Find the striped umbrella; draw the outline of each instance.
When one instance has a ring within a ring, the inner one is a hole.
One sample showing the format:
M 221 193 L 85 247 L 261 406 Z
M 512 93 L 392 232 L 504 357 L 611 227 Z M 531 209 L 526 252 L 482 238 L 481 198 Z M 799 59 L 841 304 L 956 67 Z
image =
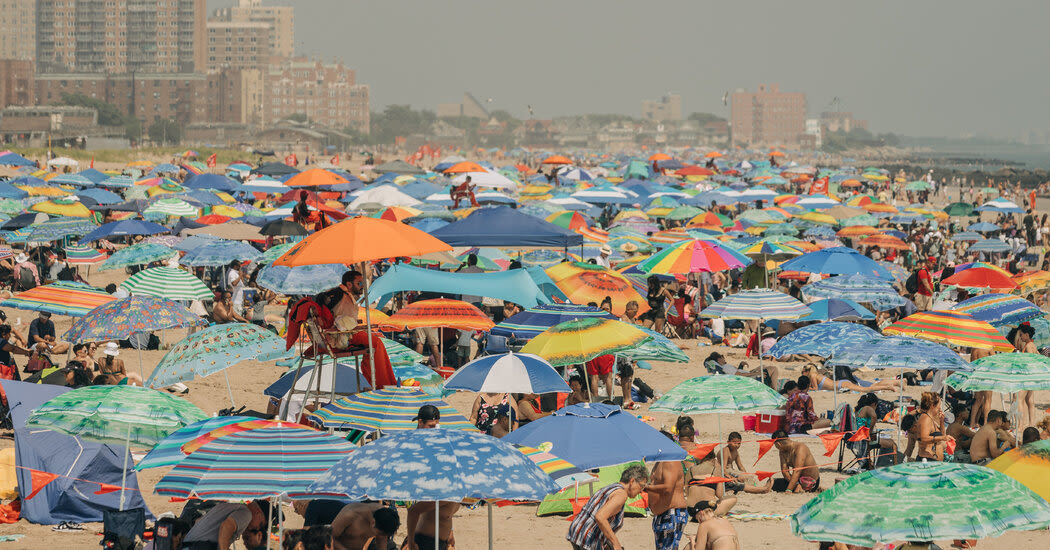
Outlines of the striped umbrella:
M 813 313 L 806 305 L 786 294 L 767 289 L 743 290 L 736 294 L 727 296 L 700 312 L 703 317 L 730 319 L 795 319 Z
M 425 360 L 424 356 L 407 347 L 393 340 L 386 338 L 381 338 L 391 362 L 392 366 L 397 367 L 417 364 Z
M 163 198 L 157 200 L 143 211 L 143 214 L 152 214 L 175 217 L 179 217 L 186 216 L 195 217 L 199 216 L 199 210 L 185 201 L 177 198 Z
M 900 239 L 891 235 L 881 234 L 875 234 L 863 239 L 859 241 L 859 244 L 865 246 L 873 246 L 885 249 L 907 250 L 910 249 L 909 245 Z
M 681 414 L 701 414 L 749 412 L 780 408 L 786 403 L 786 399 L 774 390 L 756 380 L 740 376 L 723 374 L 697 377 L 684 381 L 668 391 L 650 405 L 650 410 L 657 411 L 673 412 Z
M 529 341 L 520 351 L 540 356 L 555 366 L 562 366 L 583 363 L 600 355 L 620 352 L 634 347 L 648 341 L 651 337 L 637 327 L 617 320 L 588 317 L 564 322 L 549 328 Z
M 417 428 L 416 416 L 420 407 L 424 405 L 434 405 L 441 413 L 440 428 L 475 431 L 473 424 L 444 401 L 434 399 L 425 393 L 413 388 L 403 387 L 387 387 L 342 398 L 324 406 L 313 413 L 309 414 L 309 418 L 325 428 L 354 429 L 370 432 L 379 431 L 387 432 L 413 430 Z
M 500 393 L 507 392 L 531 394 L 556 393 L 569 393 L 571 390 L 559 373 L 546 361 L 534 355 L 509 352 L 505 354 L 483 356 L 468 363 L 457 370 L 445 383 L 446 389 L 479 392 Z
M 971 365 L 946 346 L 933 342 L 904 336 L 874 338 L 838 349 L 827 362 L 827 366 L 844 365 L 855 368 L 864 367 L 875 369 L 900 368 L 919 370 L 924 369 L 966 371 L 972 370 Z
M 871 303 L 882 309 L 903 305 L 907 302 L 888 281 L 862 275 L 840 275 L 811 283 L 804 286 L 802 290 L 806 298 L 830 298 L 849 299 L 861 303 Z
M 652 339 L 631 348 L 616 353 L 618 355 L 635 361 L 648 360 L 687 363 L 689 359 L 685 352 L 667 337 L 648 328 L 637 326 Z
M 0 307 L 9 307 L 17 309 L 30 310 L 77 317 L 85 315 L 97 307 L 116 300 L 113 296 L 101 290 L 82 283 L 60 281 L 50 284 L 36 287 L 16 295 L 0 303 Z
M 1014 346 L 1009 342 L 989 323 L 977 320 L 971 314 L 949 311 L 927 311 L 916 313 L 900 320 L 883 329 L 883 334 L 910 336 L 927 340 L 963 347 L 986 349 L 1004 352 L 1014 351 Z
M 252 262 L 256 261 L 262 255 L 257 249 L 243 242 L 217 239 L 187 252 L 180 260 L 180 264 L 193 267 L 208 266 L 225 266 L 235 259 Z
M 682 274 L 702 272 L 715 272 L 744 267 L 750 264 L 752 260 L 728 246 L 724 246 L 720 242 L 700 239 L 695 239 L 674 244 L 639 264 L 638 268 L 649 273 L 666 274 Z
M 956 304 L 950 310 L 972 315 L 976 319 L 987 322 L 996 327 L 1021 323 L 1043 315 L 1043 311 L 1033 303 L 1019 296 L 1004 294 L 993 293 L 973 297 Z
M 579 483 L 594 481 L 595 477 L 591 474 L 583 471 L 567 461 L 548 452 L 522 445 L 515 445 L 516 448 L 524 454 L 538 466 L 562 488 L 570 487 Z
M 208 324 L 205 320 L 178 303 L 166 299 L 140 295 L 108 302 L 88 312 L 77 320 L 63 336 L 65 340 L 72 342 L 101 341 L 126 338 L 133 334 L 178 327 L 202 326 Z
M 187 455 L 182 450 L 183 445 L 213 430 L 224 426 L 258 419 L 254 417 L 238 416 L 226 416 L 205 419 L 185 426 L 174 432 L 161 441 L 135 465 L 135 470 L 141 470 L 158 467 L 171 466 L 179 463 Z
M 842 237 L 859 237 L 873 235 L 880 232 L 874 227 L 863 225 L 850 225 L 852 226 L 845 227 L 839 230 L 835 235 Z
M 386 325 L 390 327 L 409 329 L 432 327 L 445 327 L 463 330 L 490 330 L 495 324 L 483 312 L 471 304 L 458 300 L 443 298 L 416 301 L 398 311 L 387 320 Z
M 96 224 L 88 219 L 82 218 L 65 218 L 58 218 L 31 225 L 27 240 L 31 242 L 47 242 L 56 241 L 69 236 L 80 236 L 88 233 L 95 229 Z
M 114 252 L 99 268 L 100 271 L 112 269 L 120 269 L 131 266 L 143 265 L 172 258 L 178 253 L 165 245 L 150 243 L 138 243 Z
M 93 264 L 105 261 L 109 257 L 104 253 L 97 250 L 90 246 L 77 244 L 65 247 L 66 258 L 66 262 L 70 264 Z
M 762 239 L 753 243 L 742 246 L 737 251 L 749 257 L 758 257 L 765 260 L 772 259 L 778 261 L 801 254 L 801 251 L 789 245 L 779 243 L 769 239 Z
M 615 316 L 600 309 L 590 306 L 571 304 L 541 304 L 523 311 L 505 319 L 490 330 L 490 334 L 500 336 L 515 337 L 525 339 L 532 338 L 549 328 L 560 323 L 580 318 L 591 317 L 611 319 L 616 320 Z
M 961 391 L 994 391 L 1006 393 L 1021 391 L 1050 389 L 1050 359 L 1040 354 L 1028 353 L 1004 353 L 980 358 L 972 363 L 974 371 L 954 373 L 946 380 L 949 385 Z
M 356 449 L 356 445 L 340 437 L 294 425 L 280 425 L 234 433 L 218 439 L 190 454 L 157 483 L 155 490 L 156 494 L 187 498 L 200 498 L 206 500 L 224 500 L 238 502 L 250 499 L 274 497 L 305 490 L 321 475 Z
M 176 300 L 206 300 L 214 297 L 214 293 L 209 289 L 205 283 L 190 273 L 181 269 L 165 266 L 146 269 L 135 274 L 119 285 L 132 295 L 141 294 Z

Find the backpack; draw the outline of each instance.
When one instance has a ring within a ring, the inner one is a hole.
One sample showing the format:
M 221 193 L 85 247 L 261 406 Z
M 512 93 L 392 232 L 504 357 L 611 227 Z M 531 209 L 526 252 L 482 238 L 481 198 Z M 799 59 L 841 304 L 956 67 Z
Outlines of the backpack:
M 906 292 L 914 294 L 918 291 L 918 272 L 912 272 L 906 281 L 904 285 Z

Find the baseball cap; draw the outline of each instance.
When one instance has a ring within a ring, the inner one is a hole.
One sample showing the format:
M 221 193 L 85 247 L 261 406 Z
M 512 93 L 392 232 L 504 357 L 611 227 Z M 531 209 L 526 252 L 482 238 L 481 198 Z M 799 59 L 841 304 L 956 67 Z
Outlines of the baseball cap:
M 417 421 L 422 420 L 426 421 L 433 420 L 440 420 L 440 411 L 435 405 L 424 405 L 420 407 L 416 417 L 412 419 Z

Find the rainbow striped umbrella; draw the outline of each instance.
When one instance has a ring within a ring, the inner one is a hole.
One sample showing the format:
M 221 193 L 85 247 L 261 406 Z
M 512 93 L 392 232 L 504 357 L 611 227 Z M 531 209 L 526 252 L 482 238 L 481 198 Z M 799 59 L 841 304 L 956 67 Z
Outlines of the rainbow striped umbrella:
M 549 476 L 562 488 L 569 487 L 577 483 L 595 481 L 595 476 L 580 469 L 569 462 L 550 453 L 539 449 L 522 445 L 515 445 L 516 448 L 524 454 Z
M 628 350 L 650 340 L 650 336 L 637 327 L 620 321 L 591 317 L 585 317 L 561 323 L 546 330 L 529 341 L 519 352 L 539 355 L 555 366 L 562 366 L 582 363 L 601 355 Z
M 1014 351 L 1014 346 L 1009 342 L 989 323 L 977 320 L 971 314 L 949 311 L 927 311 L 913 314 L 890 325 L 883 330 L 883 334 L 909 336 L 958 346 L 993 350 L 1005 352 Z
M 61 281 L 50 284 L 36 287 L 16 295 L 0 303 L 0 307 L 8 307 L 19 309 L 47 312 L 54 314 L 78 317 L 86 314 L 97 307 L 115 300 L 113 296 L 101 290 L 82 283 Z
M 954 311 L 972 315 L 975 319 L 987 322 L 996 327 L 1021 323 L 1043 315 L 1043 311 L 1033 303 L 1023 298 L 1013 295 L 993 293 L 973 297 L 957 304 L 950 309 Z
M 255 417 L 237 416 L 225 416 L 205 419 L 185 426 L 172 433 L 160 442 L 136 464 L 135 469 L 140 470 L 165 466 L 172 466 L 179 463 L 187 455 L 182 450 L 183 445 L 220 427 L 255 420 Z
M 700 312 L 703 317 L 730 319 L 796 319 L 811 314 L 812 310 L 801 302 L 786 294 L 767 289 L 754 289 L 727 296 Z
M 157 483 L 155 490 L 156 494 L 187 498 L 194 497 L 209 500 L 241 501 L 258 498 L 268 498 L 306 489 L 321 475 L 356 449 L 356 445 L 338 437 L 297 425 L 281 425 L 275 427 L 261 428 L 233 433 L 212 441 L 190 454 Z
M 649 258 L 638 266 L 640 270 L 658 274 L 682 274 L 702 272 L 715 272 L 744 267 L 750 264 L 752 260 L 728 246 L 715 241 L 699 239 L 695 239 L 675 244 Z
M 325 428 L 354 429 L 370 432 L 379 431 L 387 432 L 413 430 L 418 426 L 414 419 L 422 405 L 432 405 L 438 408 L 441 415 L 440 424 L 441 428 L 475 431 L 473 424 L 444 401 L 438 400 L 417 389 L 406 387 L 388 387 L 342 398 L 326 405 L 309 415 L 310 419 Z

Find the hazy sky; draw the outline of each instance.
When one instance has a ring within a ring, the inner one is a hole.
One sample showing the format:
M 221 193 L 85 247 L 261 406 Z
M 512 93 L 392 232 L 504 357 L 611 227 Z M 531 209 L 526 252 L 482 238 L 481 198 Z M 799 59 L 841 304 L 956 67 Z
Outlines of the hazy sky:
M 1050 48 L 1050 2 L 1022 0 L 1003 2 L 967 0 L 940 1 L 760 0 L 709 2 L 687 1 L 557 0 L 498 1 L 435 0 L 269 0 L 265 3 L 295 6 L 297 52 L 342 60 L 357 70 L 358 81 L 370 85 L 373 110 L 395 102 L 435 109 L 438 103 L 458 101 L 464 90 L 520 117 L 527 116 L 526 105 L 532 105 L 537 119 L 566 114 L 618 112 L 640 117 L 640 100 L 657 98 L 669 91 L 682 95 L 684 112 L 705 111 L 728 117 L 729 110 L 720 103 L 723 92 L 739 88 L 754 89 L 759 83 L 778 83 L 782 90 L 806 92 L 811 116 L 827 109 L 833 97 L 841 98 L 842 108 L 870 121 L 873 132 L 892 131 L 909 135 L 958 135 L 976 133 L 1012 137 L 1031 129 L 1050 129 L 1050 74 L 1045 65 Z M 234 0 L 208 0 L 211 7 L 231 4 Z

